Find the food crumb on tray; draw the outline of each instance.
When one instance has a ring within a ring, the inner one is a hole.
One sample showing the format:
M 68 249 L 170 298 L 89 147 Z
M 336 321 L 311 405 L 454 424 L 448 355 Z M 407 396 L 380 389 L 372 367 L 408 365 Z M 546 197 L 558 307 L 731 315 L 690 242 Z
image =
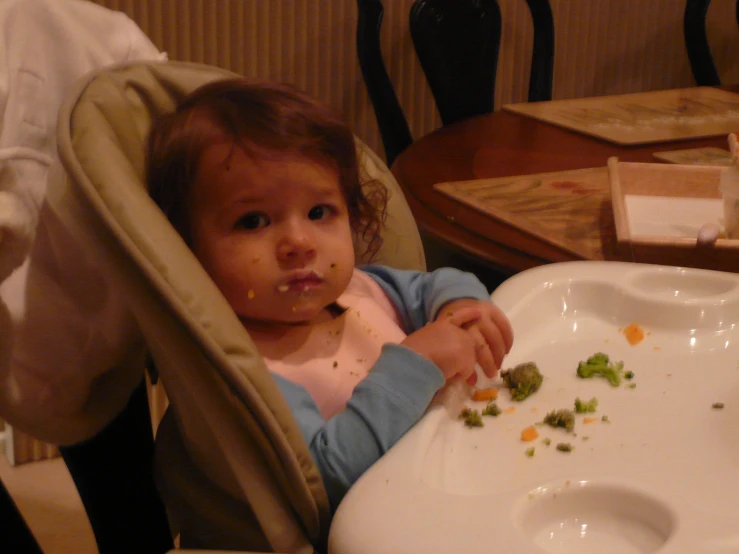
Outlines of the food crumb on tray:
M 642 342 L 645 336 L 644 330 L 637 323 L 632 323 L 623 329 L 622 331 L 630 345 L 634 346 Z
M 529 442 L 534 440 L 540 436 L 534 426 L 530 426 L 525 428 L 521 432 L 521 440 L 525 442 Z
M 497 399 L 498 395 L 498 389 L 493 387 L 487 388 L 475 389 L 472 395 L 472 400 L 477 401 L 486 401 L 493 400 Z

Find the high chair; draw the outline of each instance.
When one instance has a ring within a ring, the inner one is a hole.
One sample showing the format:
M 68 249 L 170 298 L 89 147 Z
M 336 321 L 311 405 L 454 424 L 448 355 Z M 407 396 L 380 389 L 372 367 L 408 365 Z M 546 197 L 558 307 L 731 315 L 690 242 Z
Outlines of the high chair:
M 114 291 L 125 300 L 136 329 L 112 350 L 118 353 L 106 367 L 93 368 L 96 373 L 106 373 L 118 392 L 132 391 L 143 375 L 143 355 L 149 351 L 171 402 L 156 436 L 157 469 L 174 532 L 180 534 L 182 548 L 212 548 L 266 552 L 314 553 L 323 551 L 330 521 L 329 504 L 321 479 L 289 408 L 266 369 L 246 330 L 183 241 L 148 195 L 144 183 L 144 144 L 152 119 L 171 110 L 189 92 L 207 82 L 234 76 L 225 70 L 197 64 L 153 62 L 118 66 L 89 75 L 68 97 L 60 112 L 58 144 L 66 178 L 48 190 L 47 206 L 96 263 Z M 381 160 L 358 139 L 361 164 L 367 175 L 384 183 L 391 194 L 383 247 L 375 261 L 401 268 L 424 269 L 425 260 L 415 222 L 395 180 Z M 92 396 L 111 390 L 112 386 L 93 389 Z M 357 243 L 357 253 L 364 252 L 364 244 Z

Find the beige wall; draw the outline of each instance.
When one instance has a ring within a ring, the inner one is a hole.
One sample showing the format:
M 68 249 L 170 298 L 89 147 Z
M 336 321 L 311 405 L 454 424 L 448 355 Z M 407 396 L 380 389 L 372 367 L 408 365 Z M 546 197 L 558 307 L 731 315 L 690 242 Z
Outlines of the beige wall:
M 249 76 L 293 82 L 339 110 L 353 126 L 358 135 L 379 152 L 383 153 L 372 110 L 357 66 L 354 39 L 356 4 L 354 0 L 94 0 L 98 4 L 127 13 L 171 59 L 196 61 L 221 66 Z M 556 56 L 554 76 L 554 98 L 566 98 L 690 86 L 694 85 L 685 51 L 682 30 L 683 0 L 552 0 L 556 29 Z M 407 30 L 407 16 L 412 0 L 385 0 L 386 12 L 383 30 L 384 53 L 415 136 L 420 136 L 440 125 L 436 110 L 411 45 Z M 524 101 L 527 87 L 531 26 L 525 0 L 499 0 L 505 20 L 495 104 Z M 734 18 L 735 0 L 713 0 L 707 24 L 719 71 L 725 82 L 739 82 L 739 28 Z

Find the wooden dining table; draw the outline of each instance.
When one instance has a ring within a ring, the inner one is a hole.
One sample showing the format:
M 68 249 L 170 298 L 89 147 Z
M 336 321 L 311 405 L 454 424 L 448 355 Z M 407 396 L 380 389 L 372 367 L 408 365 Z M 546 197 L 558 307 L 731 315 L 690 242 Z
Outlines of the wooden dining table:
M 546 239 L 545 234 L 536 235 L 502 218 L 492 217 L 481 210 L 441 192 L 433 186 L 438 183 L 453 182 L 535 174 L 591 168 L 604 168 L 609 158 L 615 156 L 622 161 L 655 163 L 654 152 L 706 147 L 727 148 L 727 135 L 703 138 L 635 145 L 617 144 L 503 109 L 440 128 L 416 141 L 397 158 L 391 169 L 403 190 L 421 231 L 445 245 L 505 272 L 512 273 L 547 263 L 587 259 L 629 260 L 629 254 L 617 245 L 608 191 L 602 191 L 603 202 L 591 215 L 601 246 L 584 255 Z M 739 92 L 738 87 L 726 87 L 733 92 Z

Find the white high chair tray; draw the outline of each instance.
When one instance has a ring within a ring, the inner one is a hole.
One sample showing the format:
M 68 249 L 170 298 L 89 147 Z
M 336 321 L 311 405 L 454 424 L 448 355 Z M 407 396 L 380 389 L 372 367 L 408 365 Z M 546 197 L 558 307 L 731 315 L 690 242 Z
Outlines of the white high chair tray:
M 536 362 L 545 378 L 540 390 L 522 402 L 511 402 L 507 389 L 501 389 L 497 402 L 504 413 L 496 418 L 485 416 L 483 428 L 467 428 L 443 407 L 436 407 L 356 483 L 337 510 L 329 538 L 329 554 L 541 553 L 596 554 L 739 553 L 739 275 L 704 270 L 613 262 L 573 262 L 543 266 L 520 273 L 501 285 L 492 297 L 508 314 L 515 332 L 515 345 L 504 364 L 507 368 L 526 361 Z M 576 376 L 577 363 L 600 351 L 633 372 L 635 387 L 612 387 L 605 379 L 582 379 Z M 599 402 L 596 414 L 577 414 L 574 433 L 537 425 L 539 439 L 522 443 L 521 430 L 542 420 L 548 411 L 573 407 L 576 396 L 586 401 L 595 396 Z M 634 322 L 646 332 L 643 341 L 631 346 L 622 330 Z M 573 444 L 573 452 L 560 452 L 554 446 L 561 441 Z M 485 402 L 469 402 L 468 406 L 483 409 Z M 533 445 L 533 458 L 524 454 Z

